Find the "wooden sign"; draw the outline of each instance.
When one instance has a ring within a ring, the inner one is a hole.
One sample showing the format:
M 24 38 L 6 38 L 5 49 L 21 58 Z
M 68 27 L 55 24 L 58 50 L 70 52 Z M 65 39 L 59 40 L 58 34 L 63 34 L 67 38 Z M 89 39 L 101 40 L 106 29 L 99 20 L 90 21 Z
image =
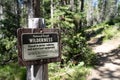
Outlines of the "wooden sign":
M 23 60 L 27 61 L 32 60 L 44 59 L 58 57 L 59 55 L 59 47 L 58 43 L 59 45 L 58 38 L 58 33 L 53 33 L 49 32 L 51 33 L 30 33 L 32 34 L 27 33 L 23 33 L 22 36 L 22 56 Z
M 39 29 L 41 28 L 33 29 L 25 29 L 22 28 L 18 29 L 18 56 L 19 64 L 21 65 L 25 65 L 40 64 L 48 63 L 53 62 L 59 61 L 61 60 L 60 49 L 61 49 L 60 46 L 60 30 L 58 29 Z

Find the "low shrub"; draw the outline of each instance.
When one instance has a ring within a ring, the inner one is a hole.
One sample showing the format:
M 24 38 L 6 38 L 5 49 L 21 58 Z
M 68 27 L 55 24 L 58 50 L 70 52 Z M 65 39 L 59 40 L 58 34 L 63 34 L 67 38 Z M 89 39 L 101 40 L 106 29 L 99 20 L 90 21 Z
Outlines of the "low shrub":
M 20 67 L 16 64 L 8 64 L 10 65 L 1 66 L 0 69 L 0 80 L 26 80 L 26 72 L 25 68 L 21 67 Z
M 49 65 L 49 80 L 86 80 L 86 77 L 89 73 L 89 68 L 84 66 L 84 62 L 78 62 L 80 63 L 76 66 L 72 64 L 71 63 L 67 64 L 67 66 L 63 68 L 60 68 L 58 65 L 58 63 L 56 64 L 53 63 Z

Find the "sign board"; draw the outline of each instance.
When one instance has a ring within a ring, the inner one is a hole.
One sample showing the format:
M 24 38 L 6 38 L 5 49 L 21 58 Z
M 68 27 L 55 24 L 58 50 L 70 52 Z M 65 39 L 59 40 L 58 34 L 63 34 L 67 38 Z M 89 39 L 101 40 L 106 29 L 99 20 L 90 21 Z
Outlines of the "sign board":
M 58 38 L 58 33 L 44 33 L 46 34 L 42 33 L 34 33 L 28 34 L 25 33 L 21 35 L 22 37 L 22 56 L 23 60 L 27 61 L 32 60 L 44 59 L 58 57 L 59 55 L 59 48 L 58 43 L 59 45 Z
M 19 29 L 18 30 L 18 59 L 20 64 L 23 65 L 39 64 L 42 64 L 52 62 L 60 61 L 61 57 L 60 59 L 60 30 L 58 29 L 41 29 L 43 30 L 39 29 L 25 29 L 21 28 Z

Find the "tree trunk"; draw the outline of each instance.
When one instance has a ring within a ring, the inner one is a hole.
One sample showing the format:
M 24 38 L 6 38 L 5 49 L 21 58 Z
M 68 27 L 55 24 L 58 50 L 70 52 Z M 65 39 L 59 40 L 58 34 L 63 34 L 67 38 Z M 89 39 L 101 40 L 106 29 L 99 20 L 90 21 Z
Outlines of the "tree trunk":
M 20 8 L 18 0 L 17 1 L 17 24 L 20 29 Z
M 109 3 L 108 7 L 109 11 L 106 19 L 108 21 L 113 19 L 116 15 L 117 11 L 117 1 L 119 0 L 115 0 L 110 2 Z
M 84 0 L 81 0 L 81 5 L 80 12 L 82 13 L 84 10 Z M 80 23 L 79 28 L 78 30 L 82 31 L 82 26 L 83 28 L 82 23 L 82 19 L 80 19 Z
M 0 20 L 4 19 L 3 18 L 3 11 L 2 0 L 0 0 Z
M 93 11 L 92 1 L 90 0 L 88 0 L 87 3 L 87 13 L 85 14 L 87 14 L 86 18 L 87 22 L 87 26 L 91 26 L 93 23 L 93 15 L 91 14 L 94 14 Z
M 54 4 L 53 0 L 51 0 L 51 21 L 52 29 L 54 25 L 53 24 L 53 20 L 54 8 Z
M 74 0 L 70 0 L 71 10 L 74 11 L 75 10 L 74 7 Z
M 83 12 L 84 10 L 84 0 L 81 0 L 81 10 L 79 11 Z
M 99 6 L 98 10 L 99 8 L 99 23 L 105 21 L 106 14 L 108 1 L 106 0 L 101 0 L 99 3 L 98 7 Z

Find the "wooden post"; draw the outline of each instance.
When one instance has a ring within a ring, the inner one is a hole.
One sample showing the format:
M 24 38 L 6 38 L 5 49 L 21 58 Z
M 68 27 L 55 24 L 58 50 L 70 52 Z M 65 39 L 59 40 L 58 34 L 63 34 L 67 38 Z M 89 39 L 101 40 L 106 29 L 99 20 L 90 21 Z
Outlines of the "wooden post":
M 37 28 L 44 27 L 45 26 L 44 19 L 42 18 L 40 18 L 40 0 L 29 0 L 28 7 L 28 14 L 29 12 L 28 17 L 29 17 L 28 24 L 28 28 Z M 27 80 L 48 80 L 48 64 L 44 64 L 40 65 L 35 65 L 27 66 Z

